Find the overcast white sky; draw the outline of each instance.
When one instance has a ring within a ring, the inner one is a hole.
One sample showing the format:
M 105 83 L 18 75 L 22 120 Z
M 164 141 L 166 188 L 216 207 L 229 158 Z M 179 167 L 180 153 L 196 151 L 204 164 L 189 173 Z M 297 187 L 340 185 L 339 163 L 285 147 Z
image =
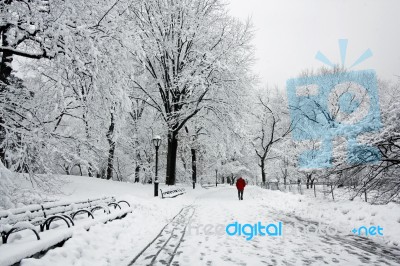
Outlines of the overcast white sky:
M 230 4 L 231 15 L 244 19 L 251 17 L 256 30 L 254 42 L 257 60 L 255 70 L 260 76 L 263 82 L 271 86 L 284 87 L 287 79 L 296 76 L 304 69 L 316 69 L 324 65 L 315 59 L 315 55 L 319 50 L 323 53 L 334 63 L 340 64 L 340 55 L 338 43 L 338 39 L 348 39 L 346 66 L 350 66 L 368 48 L 372 49 L 373 56 L 351 70 L 375 69 L 379 78 L 395 80 L 400 73 L 400 0 L 227 0 Z

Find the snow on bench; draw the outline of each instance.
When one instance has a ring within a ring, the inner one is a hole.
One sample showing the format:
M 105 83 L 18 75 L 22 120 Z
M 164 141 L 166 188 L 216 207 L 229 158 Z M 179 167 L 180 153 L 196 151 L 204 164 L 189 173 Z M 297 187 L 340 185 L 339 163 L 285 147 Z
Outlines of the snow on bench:
M 130 207 L 129 203 L 125 201 L 116 201 L 114 197 L 104 197 L 102 198 L 91 199 L 80 201 L 70 201 L 48 202 L 41 204 L 34 204 L 19 208 L 0 211 L 0 231 L 3 244 L 7 243 L 9 236 L 13 233 L 25 230 L 29 230 L 33 232 L 38 240 L 40 240 L 40 236 L 37 227 L 39 227 L 40 231 L 49 230 L 51 223 L 61 220 L 69 227 L 74 226 L 74 221 L 77 216 L 81 214 L 86 214 L 94 220 L 94 212 L 98 210 L 103 210 L 104 213 L 111 213 L 109 207 L 111 207 L 122 209 L 120 204 L 124 203 Z
M 163 192 L 161 188 L 160 190 L 162 198 L 173 198 L 183 194 L 186 192 L 184 188 L 178 188 L 169 190 Z
M 203 188 L 207 189 L 216 187 L 216 185 L 214 184 L 203 184 L 205 185 L 201 184 L 202 188 Z
M 133 207 L 129 207 L 111 213 L 95 219 L 84 219 L 81 223 L 69 228 L 59 228 L 52 230 L 42 232 L 40 240 L 27 239 L 27 241 L 18 241 L 4 245 L 0 245 L 0 265 L 13 265 L 18 263 L 23 259 L 36 256 L 38 254 L 42 254 L 48 250 L 57 246 L 73 236 L 74 232 L 77 232 L 83 229 L 88 230 L 95 225 L 103 223 L 107 223 L 125 216 L 133 211 Z M 127 205 L 130 204 L 126 202 Z

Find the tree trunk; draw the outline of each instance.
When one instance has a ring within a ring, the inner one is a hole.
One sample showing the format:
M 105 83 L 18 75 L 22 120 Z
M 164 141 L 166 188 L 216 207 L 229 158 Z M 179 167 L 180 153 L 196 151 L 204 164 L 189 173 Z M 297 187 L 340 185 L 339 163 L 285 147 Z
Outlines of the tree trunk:
M 262 182 L 264 185 L 266 181 L 265 166 L 264 160 L 261 160 L 261 165 L 260 163 L 262 178 Z
M 62 165 L 64 172 L 65 170 L 66 175 L 70 175 L 70 171 L 69 167 L 70 169 L 69 165 L 63 164 L 65 165 Z
M 109 129 L 107 133 L 107 138 L 109 145 L 108 159 L 107 166 L 106 177 L 108 180 L 113 178 L 113 165 L 115 150 L 115 143 L 113 139 L 114 132 L 115 126 L 114 115 L 115 114 L 111 113 L 111 123 Z
M 191 149 L 192 161 L 192 175 L 193 189 L 195 189 L 196 177 L 197 172 L 196 165 L 196 151 L 195 149 Z
M 109 141 L 110 148 L 108 154 L 108 158 L 107 167 L 106 176 L 107 180 L 112 179 L 113 177 L 113 164 L 115 149 L 115 143 Z
M 0 63 L 0 81 L 4 82 L 4 83 L 8 84 L 8 79 L 11 74 L 12 70 L 13 53 L 8 51 L 3 51 L 2 53 L 2 57 Z M 1 31 L 2 46 L 4 47 L 8 47 L 9 43 L 7 37 L 6 31 Z
M 177 137 L 177 133 L 175 132 L 170 132 L 168 137 L 167 158 L 166 180 L 166 185 L 175 185 L 176 179 L 176 161 L 178 142 Z
M 78 164 L 78 167 L 80 172 L 80 176 L 83 176 L 83 173 L 81 164 Z
M 287 168 L 285 168 L 284 179 L 284 184 L 286 187 L 287 181 Z
M 93 170 L 92 165 L 89 161 L 88 165 L 88 169 L 87 172 L 88 170 L 88 175 L 89 177 L 93 177 L 94 175 L 93 174 Z
M 0 92 L 3 92 L 7 88 L 1 84 L 2 82 L 5 84 L 9 84 L 8 79 L 11 74 L 13 57 L 12 53 L 8 52 L 2 52 L 2 55 L 0 63 Z M 4 142 L 6 138 L 6 131 L 3 125 L 5 124 L 5 121 L 2 115 L 0 118 L 0 159 L 3 164 L 7 167 L 7 163 L 5 159 L 6 157 L 5 155 L 6 151 L 4 147 Z M 4 29 L 2 29 L 0 33 L 1 33 L 1 37 L 0 35 L 2 41 L 1 45 L 5 47 L 9 46 L 6 33 Z
M 8 165 L 6 161 L 6 150 L 4 146 L 4 144 L 6 137 L 6 132 L 4 127 L 3 126 L 5 122 L 2 116 L 0 116 L 0 159 L 4 166 L 8 168 Z
M 138 150 L 139 144 L 138 138 L 137 136 L 139 135 L 138 130 L 138 125 L 137 120 L 140 118 L 136 116 L 134 117 L 136 118 L 134 121 L 134 128 L 136 137 L 135 137 L 134 141 L 136 148 L 136 161 L 135 174 L 135 178 L 134 183 L 139 183 L 140 179 L 140 168 L 141 170 L 140 164 L 141 160 L 140 151 Z
M 134 183 L 139 183 L 140 179 L 140 168 L 141 170 L 140 163 L 141 160 L 140 153 L 137 149 L 136 151 L 136 161 L 135 174 L 135 178 Z M 137 148 L 139 145 L 139 143 L 136 139 L 135 144 Z
M 139 177 L 140 167 L 138 163 L 135 168 L 135 176 L 134 183 L 139 183 Z
M 306 177 L 306 187 L 308 190 L 310 185 L 312 174 L 307 174 Z

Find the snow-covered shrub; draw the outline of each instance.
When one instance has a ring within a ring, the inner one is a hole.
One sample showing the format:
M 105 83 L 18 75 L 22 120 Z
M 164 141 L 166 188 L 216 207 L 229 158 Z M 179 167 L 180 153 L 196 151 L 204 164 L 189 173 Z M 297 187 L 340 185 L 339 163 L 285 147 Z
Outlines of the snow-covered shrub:
M 4 166 L 0 160 L 0 209 L 4 208 L 4 209 L 13 207 L 13 205 L 11 201 L 11 191 L 14 190 L 14 185 L 12 181 L 11 182 L 11 177 L 12 173 L 7 169 Z

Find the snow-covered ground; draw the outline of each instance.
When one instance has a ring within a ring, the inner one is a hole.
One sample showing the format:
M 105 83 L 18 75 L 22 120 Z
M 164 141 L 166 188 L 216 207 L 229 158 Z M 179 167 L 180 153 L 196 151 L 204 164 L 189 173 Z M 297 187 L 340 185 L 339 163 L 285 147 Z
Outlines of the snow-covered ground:
M 320 265 L 326 264 L 347 265 L 395 265 L 400 263 L 400 206 L 393 204 L 382 206 L 373 206 L 367 203 L 358 201 L 347 201 L 333 202 L 327 199 L 317 199 L 307 196 L 268 190 L 250 186 L 246 187 L 243 201 L 238 201 L 236 189 L 232 186 L 221 185 L 217 188 L 206 189 L 199 187 L 195 190 L 186 186 L 187 194 L 171 199 L 153 198 L 153 185 L 123 183 L 84 177 L 75 177 L 69 176 L 64 178 L 70 181 L 61 189 L 66 194 L 59 197 L 68 199 L 89 198 L 107 195 L 113 195 L 120 199 L 128 200 L 132 204 L 133 212 L 123 219 L 103 224 L 93 225 L 89 231 L 82 229 L 74 230 L 70 239 L 61 247 L 53 249 L 39 259 L 30 258 L 22 261 L 22 266 L 37 265 L 199 265 Z M 246 240 L 246 236 L 228 236 L 224 227 L 235 222 L 243 224 L 266 223 L 282 224 L 282 236 L 255 236 L 250 240 Z M 362 237 L 354 235 L 350 230 L 363 226 L 379 226 L 383 228 L 383 236 L 374 236 Z M 0 246 L 0 253 L 4 257 L 8 254 L 3 252 L 5 247 L 19 244 L 27 240 L 15 238 L 10 244 Z M 61 227 L 52 230 L 66 230 Z
M 328 195 L 325 199 L 314 197 L 312 192 L 303 195 L 288 193 L 283 193 L 279 191 L 268 191 L 259 195 L 259 197 L 271 203 L 269 206 L 277 211 L 285 212 L 287 215 L 300 217 L 323 223 L 327 223 L 341 231 L 345 232 L 349 232 L 356 227 L 365 226 L 379 225 L 384 228 L 382 237 L 376 237 L 372 240 L 398 247 L 400 247 L 400 205 L 393 203 L 386 205 L 372 205 L 363 201 L 361 198 L 355 198 L 354 201 L 347 200 L 347 197 L 339 197 L 343 194 L 338 188 L 336 191 L 336 201 L 333 201 Z

